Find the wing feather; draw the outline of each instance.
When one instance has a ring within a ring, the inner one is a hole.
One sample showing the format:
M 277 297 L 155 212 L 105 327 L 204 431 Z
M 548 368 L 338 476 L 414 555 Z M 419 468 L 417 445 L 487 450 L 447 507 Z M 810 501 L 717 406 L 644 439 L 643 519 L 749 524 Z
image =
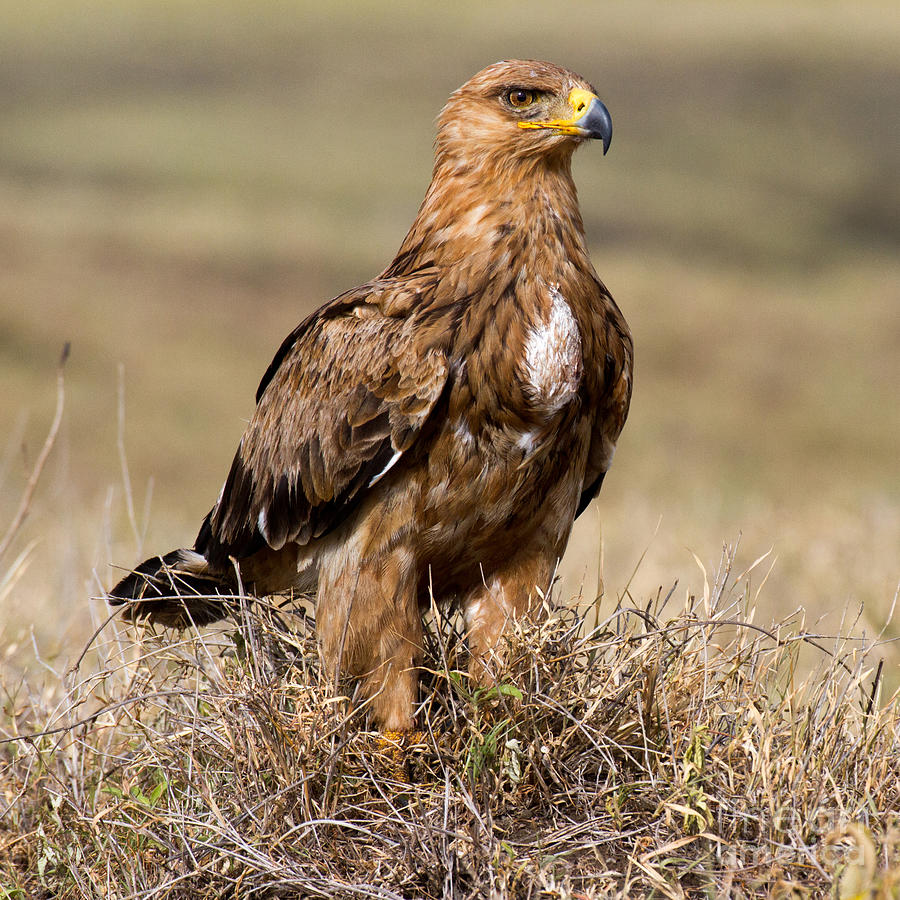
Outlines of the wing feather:
M 227 565 L 228 556 L 243 557 L 267 545 L 277 550 L 289 542 L 304 544 L 328 532 L 345 518 L 367 491 L 377 484 L 415 443 L 444 390 L 448 371 L 447 356 L 442 347 L 423 345 L 413 315 L 385 316 L 363 288 L 355 296 L 342 296 L 307 319 L 283 343 L 261 382 L 257 407 L 240 444 L 220 498 L 200 532 L 195 547 L 215 564 Z M 381 286 L 377 301 L 391 301 L 391 291 Z
M 633 347 L 629 329 L 617 306 L 603 285 L 597 281 L 607 314 L 603 317 L 603 333 L 602 342 L 604 363 L 602 373 L 600 395 L 602 399 L 597 411 L 582 488 L 575 516 L 580 516 L 600 490 L 605 475 L 611 464 L 617 441 L 628 415 L 632 388 Z

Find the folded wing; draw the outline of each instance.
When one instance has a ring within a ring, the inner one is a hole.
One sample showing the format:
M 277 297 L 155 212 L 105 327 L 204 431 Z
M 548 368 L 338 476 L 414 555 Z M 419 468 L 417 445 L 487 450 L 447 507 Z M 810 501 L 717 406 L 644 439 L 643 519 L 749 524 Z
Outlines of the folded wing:
M 243 437 L 219 499 L 201 529 L 195 547 L 214 565 L 227 565 L 229 556 L 242 559 L 267 545 L 276 551 L 290 541 L 303 545 L 323 535 L 340 523 L 366 494 L 398 464 L 420 436 L 446 385 L 448 366 L 444 350 L 426 343 L 405 302 L 402 315 L 391 315 L 391 292 L 383 287 L 374 294 L 363 288 L 341 297 L 314 313 L 284 342 L 260 385 L 257 408 Z

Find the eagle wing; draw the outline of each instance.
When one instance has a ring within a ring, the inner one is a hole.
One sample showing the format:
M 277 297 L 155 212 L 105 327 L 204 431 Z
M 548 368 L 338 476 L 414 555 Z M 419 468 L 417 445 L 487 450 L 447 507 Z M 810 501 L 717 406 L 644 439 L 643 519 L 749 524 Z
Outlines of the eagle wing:
M 601 401 L 597 410 L 581 495 L 575 515 L 579 517 L 599 492 L 605 475 L 611 464 L 616 445 L 628 414 L 632 389 L 633 347 L 629 329 L 617 305 L 603 284 L 596 278 L 599 289 L 599 304 L 604 313 L 597 321 L 601 340 L 598 357 L 603 359 Z
M 267 545 L 277 551 L 290 541 L 304 545 L 333 529 L 406 453 L 421 433 L 447 383 L 448 364 L 445 349 L 423 340 L 414 312 L 422 287 L 402 282 L 373 283 L 340 296 L 308 317 L 283 343 L 259 386 L 256 410 L 241 441 L 219 499 L 201 529 L 196 546 L 213 564 L 226 565 L 229 556 L 244 558 Z

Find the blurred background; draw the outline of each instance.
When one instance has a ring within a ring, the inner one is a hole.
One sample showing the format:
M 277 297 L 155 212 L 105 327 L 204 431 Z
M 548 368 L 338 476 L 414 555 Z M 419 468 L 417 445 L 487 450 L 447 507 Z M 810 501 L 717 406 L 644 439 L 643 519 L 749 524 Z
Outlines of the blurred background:
M 804 608 L 808 628 L 878 632 L 888 615 L 900 580 L 900 15 L 896 2 L 470 2 L 451 4 L 229 0 L 50 0 L 0 6 L 0 533 L 8 526 L 53 415 L 56 361 L 66 340 L 72 343 L 63 428 L 22 531 L 0 565 L 0 654 L 13 669 L 76 654 L 104 609 L 91 598 L 146 555 L 189 544 L 219 489 L 253 403 L 256 384 L 282 339 L 315 305 L 375 275 L 390 261 L 416 212 L 429 180 L 434 120 L 448 94 L 481 67 L 506 56 L 546 58 L 577 70 L 595 84 L 614 117 L 615 137 L 607 158 L 589 146 L 576 156 L 576 177 L 594 262 L 632 326 L 637 349 L 632 413 L 599 501 L 579 521 L 565 565 L 564 592 L 593 599 L 601 579 L 607 609 L 626 591 L 640 604 L 677 582 L 677 603 L 715 573 L 725 545 L 736 548 L 736 574 L 771 550 L 750 576 L 760 624 Z

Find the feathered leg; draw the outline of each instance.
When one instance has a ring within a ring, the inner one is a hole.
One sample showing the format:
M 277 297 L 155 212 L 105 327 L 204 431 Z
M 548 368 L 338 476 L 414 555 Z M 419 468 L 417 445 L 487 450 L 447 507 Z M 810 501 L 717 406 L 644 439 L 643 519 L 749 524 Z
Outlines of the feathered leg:
M 413 554 L 401 546 L 366 555 L 354 565 L 353 554 L 338 553 L 322 562 L 317 603 L 317 624 L 323 657 L 332 675 L 347 674 L 359 679 L 360 689 L 372 717 L 380 728 L 388 732 L 405 732 L 414 728 L 414 712 L 418 691 L 418 668 L 422 654 L 423 625 L 417 602 Z
M 549 588 L 555 566 L 545 555 L 538 553 L 520 553 L 504 568 L 497 570 L 477 589 L 469 594 L 461 603 L 467 628 L 470 654 L 470 675 L 473 686 L 493 684 L 497 664 L 501 658 L 500 644 L 503 633 L 514 618 L 539 616 L 543 597 Z

